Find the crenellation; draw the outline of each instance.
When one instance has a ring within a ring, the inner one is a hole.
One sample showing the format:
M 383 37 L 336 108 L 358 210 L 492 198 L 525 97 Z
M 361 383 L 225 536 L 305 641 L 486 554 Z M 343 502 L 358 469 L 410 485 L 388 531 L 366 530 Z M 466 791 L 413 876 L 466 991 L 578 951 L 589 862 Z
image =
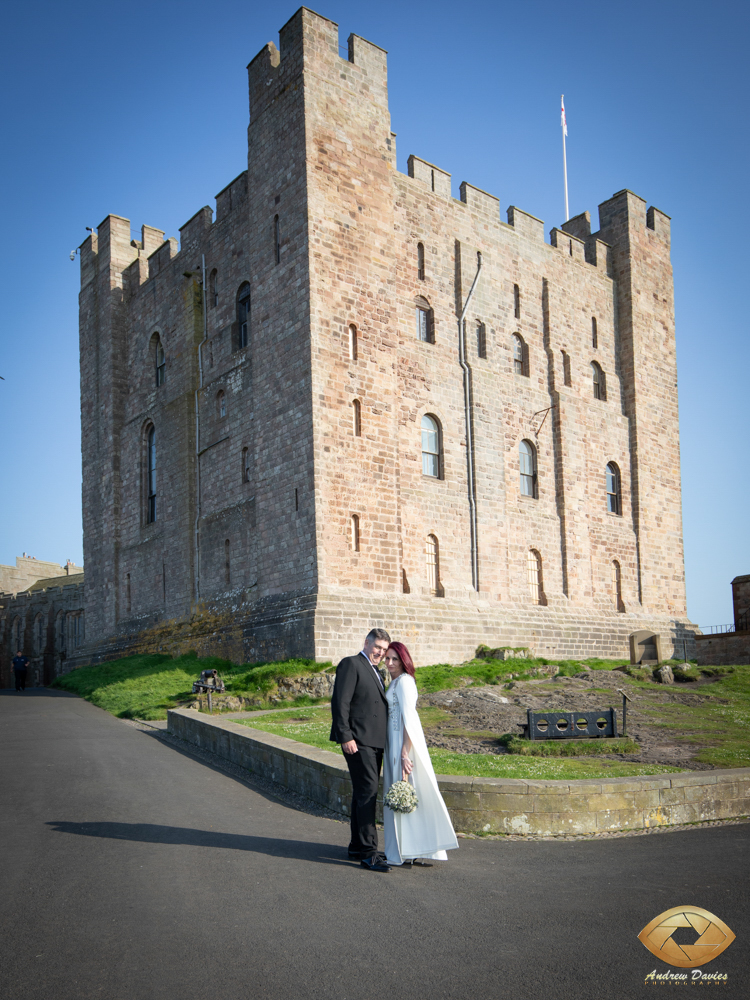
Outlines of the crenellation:
M 427 185 L 428 189 L 438 196 L 449 199 L 451 198 L 451 174 L 411 154 L 408 159 L 408 176 Z
M 586 258 L 586 244 L 585 240 L 556 227 L 550 231 L 550 245 L 577 262 L 581 263 L 588 262 Z
M 528 213 L 521 210 L 514 206 L 509 206 L 507 210 L 507 216 L 508 224 L 515 229 L 517 233 L 537 242 L 544 242 L 544 222 Z
M 499 199 L 492 195 L 463 181 L 460 186 L 460 201 L 467 205 L 471 210 L 478 213 L 487 220 L 499 225 L 500 220 L 499 207 Z
M 177 239 L 172 237 L 165 241 L 155 250 L 148 257 L 149 279 L 150 279 L 161 273 L 167 266 L 171 260 L 175 258 L 179 252 L 179 245 Z
M 208 229 L 212 226 L 213 218 L 213 211 L 209 206 L 205 206 L 196 213 L 179 229 L 180 235 L 180 249 L 190 251 L 198 245 L 203 243 Z

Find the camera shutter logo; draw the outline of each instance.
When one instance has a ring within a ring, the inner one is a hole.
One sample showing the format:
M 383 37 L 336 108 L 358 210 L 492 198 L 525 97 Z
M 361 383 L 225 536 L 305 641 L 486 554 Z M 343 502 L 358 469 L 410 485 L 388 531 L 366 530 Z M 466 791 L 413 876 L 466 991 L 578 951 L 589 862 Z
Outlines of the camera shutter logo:
M 668 910 L 653 919 L 638 935 L 638 939 L 655 956 L 671 966 L 682 968 L 694 968 L 708 963 L 723 953 L 735 939 L 735 935 L 722 920 L 703 908 L 692 906 L 680 906 Z M 692 928 L 698 936 L 693 944 L 679 944 L 672 938 L 677 928 Z

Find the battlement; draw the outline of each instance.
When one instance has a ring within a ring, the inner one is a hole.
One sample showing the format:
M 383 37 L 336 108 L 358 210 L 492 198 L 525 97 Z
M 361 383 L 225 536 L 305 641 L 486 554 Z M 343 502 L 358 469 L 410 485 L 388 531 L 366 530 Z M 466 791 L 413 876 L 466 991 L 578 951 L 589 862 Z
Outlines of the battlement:
M 247 178 L 247 169 L 232 181 L 215 196 L 216 206 L 216 221 L 219 222 L 232 213 L 233 210 L 246 200 L 248 191 Z
M 408 176 L 425 184 L 429 190 L 442 197 L 451 198 L 451 174 L 446 172 L 432 164 L 411 154 L 408 159 Z

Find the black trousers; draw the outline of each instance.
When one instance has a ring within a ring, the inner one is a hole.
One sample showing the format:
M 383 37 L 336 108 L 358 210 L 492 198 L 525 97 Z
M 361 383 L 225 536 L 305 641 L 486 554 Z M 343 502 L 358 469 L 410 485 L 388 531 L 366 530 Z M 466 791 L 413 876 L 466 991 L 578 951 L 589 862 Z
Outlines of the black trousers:
M 359 751 L 353 754 L 344 754 L 352 781 L 353 791 L 351 810 L 351 837 L 349 851 L 359 851 L 364 859 L 377 853 L 376 807 L 380 773 L 384 749 L 365 746 L 358 743 Z
M 15 671 L 15 690 L 18 691 L 25 690 L 26 682 L 27 671 Z

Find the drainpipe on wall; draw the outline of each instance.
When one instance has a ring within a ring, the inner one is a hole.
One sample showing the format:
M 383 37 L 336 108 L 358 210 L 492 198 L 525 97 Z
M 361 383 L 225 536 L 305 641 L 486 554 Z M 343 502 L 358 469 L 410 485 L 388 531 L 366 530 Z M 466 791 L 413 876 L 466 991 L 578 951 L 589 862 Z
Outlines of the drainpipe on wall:
M 199 383 L 194 395 L 195 421 L 196 490 L 196 514 L 194 527 L 195 565 L 195 576 L 194 585 L 196 602 L 200 601 L 200 564 L 199 523 L 201 515 L 200 439 L 199 395 L 203 387 L 202 347 L 207 342 L 207 308 L 205 255 L 202 255 L 202 291 L 203 313 L 203 338 L 198 347 Z
M 472 583 L 475 590 L 479 591 L 478 550 L 478 530 L 474 465 L 473 424 L 471 408 L 472 374 L 471 369 L 466 359 L 465 342 L 465 318 L 478 281 L 482 265 L 482 253 L 477 251 L 477 270 L 458 323 L 458 338 L 459 362 L 463 371 L 463 379 L 467 456 L 468 494 L 470 514 L 471 559 L 472 569 Z

